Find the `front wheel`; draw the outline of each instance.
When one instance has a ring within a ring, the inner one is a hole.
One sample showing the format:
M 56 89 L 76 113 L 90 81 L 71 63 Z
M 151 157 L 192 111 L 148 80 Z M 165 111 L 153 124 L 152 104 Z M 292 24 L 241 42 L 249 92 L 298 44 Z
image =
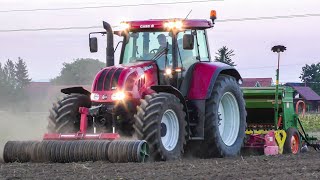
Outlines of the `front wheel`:
M 144 99 L 141 100 L 141 104 L 137 108 L 137 113 L 134 117 L 135 121 L 134 127 L 136 136 L 141 140 L 146 140 L 149 144 L 151 157 L 155 160 L 172 160 L 181 158 L 184 151 L 184 146 L 186 142 L 186 119 L 185 121 L 186 115 L 183 109 L 183 105 L 181 104 L 179 99 L 175 96 L 171 94 L 167 93 L 155 93 L 151 95 L 146 95 Z
M 234 156 L 239 154 L 244 141 L 246 122 L 246 115 L 245 104 L 242 92 L 234 77 L 226 75 L 219 75 L 214 85 L 210 98 L 206 100 L 205 129 L 204 151 L 204 156 L 209 157 L 217 157 Z
M 50 113 L 48 119 L 48 127 L 47 125 L 48 132 L 53 133 L 74 133 L 78 131 L 79 131 L 80 125 L 80 119 L 81 115 L 79 112 L 79 107 L 85 107 L 90 108 L 91 104 L 90 97 L 80 94 L 72 94 L 66 96 L 61 100 L 60 100 L 53 105 L 52 109 L 50 109 Z

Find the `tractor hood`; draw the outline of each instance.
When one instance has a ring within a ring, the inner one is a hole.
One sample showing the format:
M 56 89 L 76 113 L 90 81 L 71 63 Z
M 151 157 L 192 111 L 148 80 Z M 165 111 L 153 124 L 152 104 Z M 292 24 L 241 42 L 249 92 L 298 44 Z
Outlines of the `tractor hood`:
M 150 91 L 149 87 L 153 86 L 158 84 L 157 69 L 157 64 L 153 61 L 146 61 L 142 62 L 131 63 L 124 65 L 122 64 L 105 68 L 98 72 L 95 78 L 94 82 L 92 86 L 92 92 L 97 96 L 91 100 L 98 102 L 111 102 L 112 100 L 110 97 L 116 92 L 123 92 L 127 94 L 132 98 L 140 98 L 140 96 L 143 92 Z

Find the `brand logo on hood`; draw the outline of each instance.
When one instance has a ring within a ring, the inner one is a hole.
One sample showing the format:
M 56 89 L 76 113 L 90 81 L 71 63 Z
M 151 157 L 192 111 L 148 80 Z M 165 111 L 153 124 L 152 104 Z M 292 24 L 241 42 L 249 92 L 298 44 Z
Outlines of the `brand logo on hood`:
M 105 94 L 105 95 L 102 96 L 102 99 L 105 100 L 109 97 Z
M 147 66 L 143 68 L 144 70 L 145 71 L 146 71 L 153 68 L 153 65 L 148 65 L 150 66 Z

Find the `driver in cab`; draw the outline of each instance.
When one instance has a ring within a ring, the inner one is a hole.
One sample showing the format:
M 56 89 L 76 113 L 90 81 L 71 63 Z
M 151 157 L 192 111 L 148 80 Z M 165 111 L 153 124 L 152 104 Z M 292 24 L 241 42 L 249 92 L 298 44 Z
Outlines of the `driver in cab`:
M 166 53 L 171 54 L 172 54 L 172 45 L 168 43 L 167 44 L 166 36 L 163 34 L 159 34 L 157 37 L 159 45 L 160 45 L 158 49 L 158 52 L 164 50 L 166 47 L 168 50 L 168 52 Z
M 168 57 L 172 55 L 172 45 L 168 43 L 165 35 L 163 34 L 159 34 L 157 37 L 159 45 L 159 48 L 157 49 L 156 56 L 158 55 L 158 57 L 156 59 L 158 66 L 160 70 L 164 70 L 166 66 L 170 65 L 171 63 L 171 58 Z M 171 54 L 168 56 L 166 55 Z

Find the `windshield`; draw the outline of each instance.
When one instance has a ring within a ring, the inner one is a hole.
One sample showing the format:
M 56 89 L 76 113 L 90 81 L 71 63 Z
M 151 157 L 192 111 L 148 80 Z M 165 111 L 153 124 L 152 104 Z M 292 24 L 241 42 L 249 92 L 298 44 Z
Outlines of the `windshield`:
M 165 58 L 170 62 L 172 58 L 172 33 L 168 32 L 129 32 L 128 37 L 130 38 L 129 39 L 125 45 L 124 49 L 125 48 L 122 61 L 122 64 L 132 63 L 137 61 L 148 60 L 159 60 L 163 61 L 163 58 Z

